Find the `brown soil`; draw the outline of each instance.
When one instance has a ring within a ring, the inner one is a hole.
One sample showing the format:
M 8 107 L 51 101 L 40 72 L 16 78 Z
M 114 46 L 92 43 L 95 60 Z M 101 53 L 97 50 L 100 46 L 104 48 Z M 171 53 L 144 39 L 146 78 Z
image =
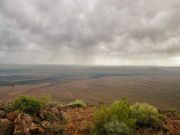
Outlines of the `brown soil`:
M 70 135 L 88 135 L 90 134 L 90 130 L 92 126 L 94 118 L 93 120 L 93 111 L 96 109 L 93 107 L 87 107 L 85 108 L 69 108 L 63 111 L 64 114 L 67 120 L 68 124 L 65 130 L 65 134 Z
M 168 126 L 170 130 L 173 135 L 180 135 L 180 117 L 175 116 L 171 114 L 165 114 L 167 117 L 167 126 Z

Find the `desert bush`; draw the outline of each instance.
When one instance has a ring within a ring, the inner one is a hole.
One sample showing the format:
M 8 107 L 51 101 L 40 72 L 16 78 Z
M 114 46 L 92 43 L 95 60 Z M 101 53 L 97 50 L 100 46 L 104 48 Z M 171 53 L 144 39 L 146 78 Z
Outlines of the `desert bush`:
M 98 109 L 95 113 L 94 116 L 95 120 L 93 129 L 92 130 L 93 134 L 98 135 L 117 135 L 115 134 L 122 135 L 128 135 L 132 133 L 137 129 L 135 128 L 147 128 L 160 129 L 162 125 L 162 116 L 161 116 L 156 108 L 148 104 L 144 103 L 138 103 L 131 105 L 125 100 L 115 101 L 111 106 L 103 106 Z
M 38 99 L 34 97 L 28 96 L 20 96 L 16 98 L 15 101 L 11 102 L 6 106 L 6 110 L 7 112 L 18 111 L 30 114 L 37 114 L 44 105 L 46 102 L 43 100 Z
M 114 135 L 117 133 L 120 135 L 126 135 L 130 134 L 131 129 L 133 129 L 135 125 L 135 119 L 131 116 L 132 114 L 130 108 L 129 110 L 129 105 L 127 101 L 125 100 L 115 101 L 110 107 L 103 106 L 101 107 L 96 111 L 94 116 L 95 118 L 94 126 L 92 130 L 93 134 L 98 135 L 109 135 L 110 133 L 113 135 Z
M 154 129 L 158 129 L 161 128 L 163 120 L 162 122 L 162 118 L 164 118 L 159 114 L 158 109 L 157 109 L 153 106 L 146 103 L 136 103 L 132 105 L 131 104 L 130 108 L 133 114 L 132 116 L 136 119 L 136 127 L 139 128 L 148 128 L 150 127 Z
M 109 135 L 128 135 L 132 134 L 130 129 L 126 124 L 122 123 L 118 122 L 120 121 L 115 120 L 110 122 L 109 122 L 104 125 L 105 132 Z
M 68 104 L 67 105 L 67 106 L 74 107 L 86 107 L 86 105 L 83 101 L 79 100 L 74 100 L 76 101 L 73 101 Z

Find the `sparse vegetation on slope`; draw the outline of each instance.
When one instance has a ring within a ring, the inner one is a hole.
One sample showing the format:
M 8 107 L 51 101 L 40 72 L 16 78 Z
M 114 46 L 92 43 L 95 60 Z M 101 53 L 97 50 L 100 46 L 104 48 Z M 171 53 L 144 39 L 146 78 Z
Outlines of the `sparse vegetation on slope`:
M 98 109 L 95 114 L 95 121 L 94 125 L 93 132 L 96 135 L 122 135 L 129 135 L 133 133 L 137 128 L 152 128 L 155 130 L 161 130 L 163 127 L 163 117 L 161 116 L 156 108 L 148 104 L 144 103 L 138 103 L 131 105 L 125 100 L 121 100 L 119 101 L 115 101 L 111 106 L 107 107 L 108 106 L 103 106 Z
M 141 103 L 129 104 L 126 100 L 122 100 L 116 101 L 109 106 L 105 105 L 101 106 L 88 106 L 83 102 L 73 102 L 69 105 L 60 105 L 57 103 L 47 103 L 45 99 L 26 96 L 20 96 L 13 102 L 7 105 L 0 105 L 0 135 L 18 135 L 16 134 L 37 135 L 93 135 L 132 135 L 136 134 L 141 135 L 149 135 L 170 134 L 175 135 L 180 133 L 180 118 L 174 114 L 174 111 L 159 111 L 155 107 L 145 103 Z
M 45 100 L 38 99 L 30 96 L 18 96 L 20 97 L 16 98 L 16 100 L 10 103 L 6 106 L 6 111 L 11 112 L 15 111 L 19 111 L 24 113 L 33 114 L 38 113 L 40 110 L 45 104 L 46 103 Z

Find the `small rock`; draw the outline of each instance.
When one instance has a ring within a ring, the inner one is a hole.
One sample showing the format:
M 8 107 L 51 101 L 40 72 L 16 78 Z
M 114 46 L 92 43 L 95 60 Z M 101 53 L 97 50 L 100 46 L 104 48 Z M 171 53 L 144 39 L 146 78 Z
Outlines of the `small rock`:
M 14 127 L 12 122 L 7 119 L 0 119 L 0 135 L 11 135 L 13 132 Z
M 16 117 L 15 122 L 14 135 L 30 135 L 31 133 L 32 118 L 32 117 L 27 114 L 20 113 L 19 115 L 18 113 L 17 119 Z
M 41 127 L 38 128 L 38 132 L 40 135 L 44 135 L 45 133 L 45 129 Z
M 38 117 L 34 116 L 33 118 L 33 122 L 36 123 L 40 123 L 41 121 L 42 120 Z
M 1 110 L 0 111 L 0 118 L 4 118 L 5 116 L 5 112 Z
M 6 117 L 8 120 L 14 121 L 17 117 L 18 113 L 16 112 L 11 112 L 7 114 Z
M 33 123 L 31 125 L 31 132 L 35 133 L 38 132 L 38 128 L 39 128 L 37 124 Z
M 50 126 L 50 122 L 46 121 L 42 121 L 41 124 L 43 128 L 48 128 Z

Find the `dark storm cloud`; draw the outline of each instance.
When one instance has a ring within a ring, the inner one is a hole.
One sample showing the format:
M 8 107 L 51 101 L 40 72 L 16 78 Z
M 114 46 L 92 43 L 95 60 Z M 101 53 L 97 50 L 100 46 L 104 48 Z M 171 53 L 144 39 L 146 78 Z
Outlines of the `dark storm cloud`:
M 175 58 L 180 58 L 180 52 L 180 0 L 154 0 L 150 1 L 144 0 L 86 0 L 88 1 L 80 0 L 23 0 L 0 0 L 0 63 L 47 63 L 82 64 L 148 64 L 143 61 L 149 60 L 153 66 L 153 60 L 165 65 L 168 60 L 174 59 L 171 64 L 173 65 L 179 64 Z

